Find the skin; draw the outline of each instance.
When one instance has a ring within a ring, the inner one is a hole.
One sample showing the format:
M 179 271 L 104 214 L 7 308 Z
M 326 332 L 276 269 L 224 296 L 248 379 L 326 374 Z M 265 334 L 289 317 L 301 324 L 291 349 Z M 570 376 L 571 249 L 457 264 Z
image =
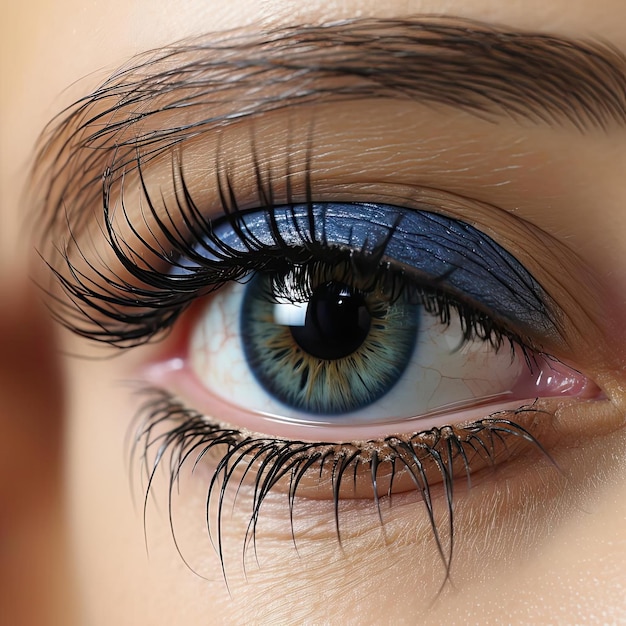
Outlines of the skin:
M 342 503 L 343 552 L 337 544 L 331 507 L 322 496 L 300 504 L 298 554 L 294 552 L 284 499 L 269 497 L 258 534 L 259 566 L 249 559 L 246 579 L 241 568 L 241 541 L 248 518 L 241 515 L 228 520 L 225 545 L 230 595 L 204 529 L 204 501 L 210 466 L 185 475 L 173 505 L 180 550 L 208 582 L 190 571 L 175 550 L 165 512 L 166 482 L 157 482 L 146 528 L 150 555 L 146 555 L 141 510 L 142 489 L 130 490 L 124 444 L 136 403 L 122 382 L 162 355 L 163 346 L 147 346 L 111 359 L 76 359 L 61 354 L 102 355 L 102 351 L 53 326 L 23 268 L 36 266 L 34 248 L 27 237 L 23 189 L 37 136 L 51 116 L 89 91 L 134 54 L 193 35 L 236 27 L 258 29 L 260 24 L 316 23 L 357 16 L 390 17 L 439 13 L 573 37 L 598 36 L 626 52 L 626 26 L 614 17 L 624 11 L 621 0 L 526 2 L 384 2 L 301 2 L 241 0 L 227 3 L 187 0 L 172 17 L 166 2 L 150 0 L 86 5 L 82 2 L 11 4 L 2 40 L 1 216 L 0 339 L 5 358 L 0 378 L 1 438 L 0 499 L 1 521 L 0 606 L 9 607 L 9 623 L 109 624 L 332 623 L 615 623 L 626 620 L 626 532 L 626 329 L 626 246 L 625 130 L 578 132 L 506 122 L 493 126 L 460 113 L 452 115 L 419 108 L 419 115 L 393 102 L 365 132 L 354 107 L 316 108 L 320 144 L 334 146 L 316 161 L 317 198 L 413 202 L 426 187 L 473 200 L 450 214 L 463 215 L 515 254 L 546 288 L 551 286 L 567 320 L 567 342 L 549 347 L 603 388 L 607 399 L 597 403 L 563 402 L 550 407 L 554 421 L 542 435 L 562 473 L 531 452 L 479 476 L 471 492 L 460 490 L 453 582 L 437 597 L 443 576 L 422 505 L 409 495 L 400 496 L 385 513 L 384 534 L 371 503 L 353 498 Z M 265 117 L 259 124 L 259 155 L 279 160 L 284 118 Z M 245 151 L 245 138 L 232 133 L 233 156 Z M 310 113 L 292 112 L 292 123 L 306 128 Z M 190 148 L 191 164 L 213 147 Z M 137 463 L 129 470 L 138 481 Z M 446 153 L 434 162 L 428 155 Z

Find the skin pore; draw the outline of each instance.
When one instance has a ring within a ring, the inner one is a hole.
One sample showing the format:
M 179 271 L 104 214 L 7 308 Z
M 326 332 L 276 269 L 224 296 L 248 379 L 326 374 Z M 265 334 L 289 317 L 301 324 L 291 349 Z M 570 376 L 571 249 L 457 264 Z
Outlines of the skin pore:
M 153 484 L 144 527 L 142 512 L 145 487 L 137 454 L 130 461 L 125 446 L 140 400 L 132 389 L 142 370 L 173 349 L 192 323 L 194 308 L 165 341 L 115 354 L 56 327 L 62 358 L 54 348 L 48 315 L 34 306 L 23 267 L 35 265 L 34 244 L 24 245 L 33 209 L 42 206 L 38 190 L 24 189 L 38 136 L 51 117 L 89 93 L 137 54 L 185 39 L 236 29 L 244 37 L 277 27 L 327 23 L 356 18 L 403 18 L 439 14 L 579 41 L 601 41 L 626 52 L 626 30 L 618 18 L 622 2 L 392 2 L 309 2 L 184 2 L 173 15 L 166 2 L 109 2 L 106 7 L 70 2 L 13 7 L 2 56 L 2 297 L 1 335 L 11 364 L 0 383 L 7 415 L 24 415 L 18 424 L 7 419 L 6 473 L 20 483 L 19 499 L 3 481 L 0 497 L 16 504 L 7 515 L 4 533 L 19 547 L 2 565 L 3 585 L 16 611 L 38 623 L 56 614 L 58 623 L 118 624 L 321 623 L 612 623 L 626 619 L 624 584 L 626 496 L 626 328 L 626 257 L 624 81 L 613 84 L 623 111 L 603 127 L 499 115 L 491 120 L 472 111 L 430 105 L 415 98 L 334 102 L 321 98 L 189 140 L 182 154 L 186 180 L 199 207 L 217 205 L 216 179 L 206 172 L 218 158 L 226 167 L 242 204 L 255 207 L 255 161 L 280 174 L 272 184 L 277 200 L 307 201 L 306 176 L 296 176 L 289 192 L 284 171 L 304 172 L 308 163 L 315 201 L 380 202 L 408 207 L 432 206 L 445 215 L 470 222 L 516 257 L 557 302 L 564 332 L 542 343 L 546 352 L 577 369 L 603 391 L 590 400 L 569 399 L 542 404 L 551 419 L 528 422 L 558 468 L 531 445 L 515 450 L 512 458 L 455 486 L 455 546 L 450 581 L 442 588 L 445 572 L 420 495 L 403 490 L 382 507 L 383 526 L 371 498 L 347 498 L 340 503 L 341 545 L 337 540 L 332 499 L 325 492 L 297 500 L 294 510 L 295 549 L 283 485 L 266 497 L 256 532 L 256 552 L 242 553 L 250 494 L 243 485 L 241 506 L 224 517 L 223 563 L 227 576 L 206 532 L 206 495 L 212 467 L 210 460 L 180 474 L 179 494 L 171 499 L 176 545 L 168 519 L 168 474 L 162 471 Z M 122 272 L 101 236 L 101 205 L 95 200 L 86 209 L 94 215 L 78 244 L 114 276 Z M 168 154 L 143 168 L 160 215 L 176 196 L 170 177 L 172 159 Z M 124 183 L 124 199 L 130 223 L 140 228 L 145 197 L 135 172 Z M 447 521 L 441 483 L 434 487 L 435 516 Z M 32 388 L 43 389 L 44 407 L 25 399 Z M 24 595 L 26 585 L 42 596 L 37 608 Z M 127 241 L 134 237 L 125 221 L 116 222 Z M 65 383 L 49 383 L 62 370 Z M 53 238 L 57 244 L 65 235 L 56 227 Z M 38 366 L 22 362 L 29 353 Z

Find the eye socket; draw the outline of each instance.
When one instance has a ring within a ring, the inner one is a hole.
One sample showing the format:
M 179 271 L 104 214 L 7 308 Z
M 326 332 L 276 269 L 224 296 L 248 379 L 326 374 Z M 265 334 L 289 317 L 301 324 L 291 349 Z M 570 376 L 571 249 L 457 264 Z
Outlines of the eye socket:
M 317 205 L 297 205 L 247 213 L 216 225 L 210 239 L 197 244 L 192 258 L 177 260 L 172 275 L 181 280 L 235 250 L 261 257 L 260 268 L 240 284 L 227 285 L 211 297 L 200 315 L 194 319 L 183 367 L 168 383 L 192 398 L 194 407 L 234 426 L 270 435 L 305 440 L 351 441 L 459 424 L 542 397 L 585 394 L 585 377 L 535 351 L 510 327 L 524 327 L 534 319 L 538 336 L 552 326 L 545 293 L 516 260 L 488 237 L 464 223 L 440 216 L 383 205 L 329 203 Z M 280 244 L 285 262 L 275 257 Z M 497 311 L 490 315 L 484 311 L 493 304 Z M 514 318 L 509 328 L 501 319 Z

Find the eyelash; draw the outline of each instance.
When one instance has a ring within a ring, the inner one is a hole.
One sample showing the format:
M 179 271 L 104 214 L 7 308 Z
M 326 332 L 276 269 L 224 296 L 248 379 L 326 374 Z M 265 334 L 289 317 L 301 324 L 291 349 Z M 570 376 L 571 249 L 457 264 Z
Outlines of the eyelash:
M 316 443 L 255 436 L 219 423 L 212 423 L 202 414 L 185 406 L 173 396 L 159 388 L 142 389 L 146 397 L 136 417 L 139 424 L 134 433 L 130 458 L 138 458 L 144 470 L 146 486 L 143 510 L 145 529 L 148 502 L 159 468 L 165 466 L 169 475 L 168 494 L 170 525 L 175 544 L 183 561 L 188 564 L 178 545 L 173 521 L 172 494 L 177 487 L 184 464 L 190 460 L 193 470 L 216 448 L 226 447 L 226 451 L 218 452 L 206 496 L 206 514 L 207 532 L 218 553 L 224 579 L 228 581 L 223 544 L 223 520 L 227 489 L 234 481 L 237 496 L 246 476 L 253 475 L 253 496 L 249 520 L 243 541 L 244 550 L 250 545 L 256 546 L 257 523 L 264 500 L 280 480 L 287 478 L 286 496 L 293 541 L 297 546 L 294 525 L 294 507 L 300 482 L 306 474 L 314 472 L 321 476 L 329 465 L 336 537 L 342 546 L 339 520 L 340 488 L 344 477 L 352 477 L 356 486 L 358 468 L 363 466 L 370 478 L 374 504 L 381 524 L 384 525 L 378 492 L 379 469 L 384 463 L 392 466 L 386 496 L 391 499 L 394 479 L 402 469 L 407 470 L 426 509 L 431 530 L 444 571 L 440 592 L 450 579 L 454 544 L 454 487 L 459 477 L 464 475 L 469 489 L 473 472 L 471 456 L 490 468 L 511 454 L 511 439 L 521 441 L 536 449 L 558 470 L 556 463 L 535 437 L 511 418 L 534 417 L 546 412 L 532 405 L 521 407 L 513 411 L 501 411 L 458 428 L 446 426 L 401 436 L 391 436 L 377 442 L 351 443 L 322 442 Z M 436 520 L 433 486 L 437 483 L 443 483 L 446 538 Z M 209 508 L 217 497 L 216 528 L 212 529 Z M 172 422 L 177 426 L 161 432 L 159 426 Z M 434 469 L 438 479 L 434 484 L 429 476 L 429 469 Z M 237 470 L 241 470 L 243 478 L 237 478 Z
M 463 327 L 465 341 L 476 337 L 490 342 L 494 349 L 499 349 L 505 340 L 520 347 L 530 368 L 530 351 L 542 352 L 528 334 L 521 335 L 494 319 L 494 315 L 479 310 L 476 304 L 467 303 L 440 288 L 447 275 L 412 282 L 401 272 L 382 262 L 385 250 L 384 245 L 373 252 L 332 248 L 324 241 L 316 241 L 313 235 L 302 247 L 294 248 L 286 244 L 277 228 L 273 233 L 277 247 L 266 246 L 247 233 L 241 221 L 247 212 L 240 207 L 230 178 L 217 175 L 217 188 L 225 221 L 236 231 L 247 249 L 243 252 L 228 248 L 214 234 L 215 222 L 207 218 L 194 201 L 180 162 L 177 168 L 172 156 L 172 181 L 178 180 L 175 212 L 164 206 L 166 219 L 161 218 L 151 199 L 140 158 L 136 164 L 142 190 L 151 217 L 171 249 L 167 250 L 161 242 L 150 243 L 137 230 L 123 207 L 123 218 L 137 242 L 131 243 L 116 233 L 110 202 L 110 181 L 103 177 L 103 213 L 106 242 L 125 275 L 108 266 L 103 272 L 78 251 L 82 261 L 87 262 L 87 270 L 75 266 L 67 250 L 63 252 L 61 269 L 48 265 L 71 301 L 65 302 L 50 294 L 59 306 L 57 319 L 75 334 L 120 348 L 130 348 L 149 342 L 171 327 L 185 309 L 199 297 L 206 296 L 232 281 L 243 281 L 256 272 L 268 272 L 278 277 L 289 268 L 342 263 L 392 285 L 393 297 L 401 295 L 396 285 L 412 289 L 412 297 L 447 324 L 451 309 L 459 314 Z M 254 160 L 257 192 L 260 203 L 253 209 L 266 211 L 273 221 L 274 199 L 273 180 L 261 172 L 260 164 Z M 212 261 L 199 254 L 194 245 L 203 240 L 220 252 L 219 260 Z M 186 276 L 171 276 L 171 270 L 180 266 L 181 259 L 198 263 L 196 271 Z M 309 163 L 304 172 L 308 208 L 313 206 Z M 188 233 L 183 234 L 173 217 L 174 213 L 180 216 Z M 309 211 L 309 233 L 315 233 L 313 212 Z M 155 259 L 151 262 L 144 260 L 149 254 Z M 91 271 L 96 280 L 86 274 Z M 551 323 L 558 325 L 549 315 Z
M 217 176 L 217 186 L 226 222 L 238 232 L 247 249 L 244 253 L 227 247 L 214 234 L 214 225 L 194 203 L 181 166 L 172 159 L 172 178 L 176 185 L 176 211 L 166 208 L 162 219 L 151 198 L 139 158 L 137 170 L 148 212 L 168 246 L 150 242 L 135 229 L 125 209 L 122 216 L 136 241 L 133 245 L 116 232 L 110 202 L 111 181 L 104 175 L 104 231 L 109 245 L 122 270 L 107 275 L 90 263 L 96 281 L 74 266 L 69 252 L 64 253 L 64 270 L 51 268 L 71 300 L 58 315 L 62 323 L 79 335 L 120 348 L 130 348 L 161 336 L 198 297 L 210 294 L 232 280 L 245 280 L 256 272 L 270 272 L 278 294 L 287 292 L 280 284 L 286 268 L 303 267 L 303 272 L 328 271 L 331 255 L 335 272 L 338 264 L 348 274 L 358 266 L 374 282 L 386 285 L 392 299 L 407 294 L 447 325 L 453 310 L 461 318 L 464 342 L 477 338 L 499 350 L 505 342 L 521 351 L 531 372 L 537 356 L 542 354 L 529 337 L 520 335 L 484 312 L 441 289 L 442 278 L 414 283 L 383 261 L 384 247 L 373 252 L 336 250 L 312 237 L 301 249 L 288 246 L 276 228 L 273 236 L 281 245 L 274 249 L 264 245 L 242 229 L 241 217 L 247 212 L 240 207 L 229 175 Z M 138 416 L 140 424 L 134 437 L 133 454 L 141 457 L 147 479 L 145 506 L 158 469 L 169 457 L 170 493 L 174 488 L 186 460 L 193 458 L 194 468 L 209 452 L 226 445 L 216 464 L 207 493 L 207 526 L 211 537 L 208 510 L 211 500 L 218 498 L 217 548 L 226 578 L 221 531 L 225 487 L 240 468 L 245 476 L 254 475 L 254 496 L 244 546 L 255 541 L 256 526 L 263 501 L 280 477 L 288 477 L 288 504 L 293 526 L 294 503 L 302 475 L 329 467 L 337 538 L 341 542 L 339 519 L 339 487 L 344 477 L 364 467 L 371 477 L 374 502 L 382 521 L 376 486 L 378 469 L 383 462 L 391 465 L 391 483 L 399 468 L 408 471 L 425 505 L 433 535 L 445 572 L 444 584 L 449 579 L 454 543 L 454 487 L 460 468 L 469 483 L 475 458 L 492 466 L 508 451 L 507 439 L 524 440 L 550 458 L 534 435 L 510 418 L 538 414 L 538 408 L 526 405 L 515 411 L 498 412 L 462 427 L 447 426 L 373 442 L 343 444 L 335 442 L 313 443 L 253 436 L 237 429 L 213 423 L 163 390 L 149 388 Z M 426 466 L 434 467 L 437 478 L 444 486 L 448 539 L 444 541 L 433 512 L 432 483 Z M 254 208 L 273 214 L 275 193 L 271 176 L 263 176 L 259 162 L 254 162 L 259 205 Z M 203 240 L 222 253 L 216 262 L 200 255 L 196 246 Z M 305 184 L 308 207 L 312 206 L 310 170 L 307 166 Z M 197 263 L 192 273 L 183 261 Z M 185 233 L 172 215 L 180 215 Z M 154 262 L 145 261 L 146 256 L 153 256 Z M 188 274 L 173 274 L 176 269 Z M 168 425 L 164 434 L 159 428 Z

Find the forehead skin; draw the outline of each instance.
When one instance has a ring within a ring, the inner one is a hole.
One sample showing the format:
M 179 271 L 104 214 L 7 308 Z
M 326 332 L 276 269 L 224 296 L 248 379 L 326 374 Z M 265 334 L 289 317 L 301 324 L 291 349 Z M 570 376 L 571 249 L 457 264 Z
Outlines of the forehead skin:
M 432 13 L 457 16 L 570 37 L 601 38 L 626 52 L 626 25 L 623 0 L 490 0 L 361 1 L 341 0 L 312 2 L 277 0 L 114 0 L 99 2 L 42 0 L 6 3 L 0 45 L 0 98 L 0 266 L 10 270 L 29 252 L 22 236 L 24 209 L 21 199 L 34 144 L 45 123 L 57 112 L 89 91 L 135 54 L 190 36 L 237 27 L 328 21 L 356 17 L 396 17 Z M 626 619 L 626 607 L 615 585 L 602 582 L 623 580 L 626 549 L 623 524 L 626 517 L 626 435 L 623 430 L 590 452 L 596 464 L 613 459 L 611 479 L 593 491 L 593 515 L 581 515 L 562 523 L 538 557 L 488 591 L 477 585 L 471 602 L 452 598 L 437 616 L 448 623 L 494 622 L 504 612 L 530 623 L 566 623 L 582 612 L 590 623 L 615 623 Z M 544 216 L 543 221 L 555 234 L 567 226 L 568 244 L 579 251 L 599 275 L 610 276 L 615 288 L 614 304 L 621 312 L 612 314 L 612 320 L 622 318 L 626 305 L 626 188 L 616 175 L 605 176 L 605 171 L 616 172 L 615 160 L 624 160 L 624 132 L 606 139 L 606 164 L 599 158 L 589 162 L 589 178 L 602 180 L 597 204 L 571 224 L 566 217 Z M 119 609 L 130 623 L 140 623 L 148 607 L 158 616 L 170 613 L 170 623 L 176 622 L 176 606 L 168 607 L 168 580 L 157 580 L 145 566 L 139 515 L 123 515 L 116 523 L 125 528 L 116 550 L 132 553 L 128 566 L 135 577 L 132 599 L 125 597 Z M 94 582 L 82 602 L 96 606 L 117 602 L 115 598 L 97 599 L 99 589 L 118 576 L 115 565 L 98 554 L 83 553 L 91 531 L 76 523 L 78 562 L 94 562 Z M 187 602 L 184 623 L 208 623 L 204 601 L 193 607 L 194 592 L 176 592 L 171 605 Z M 122 465 L 119 437 L 125 428 L 117 427 L 101 445 L 112 457 L 98 462 Z M 128 510 L 128 493 L 111 495 L 112 506 Z M 84 431 L 73 437 L 77 447 L 93 445 Z M 73 500 L 77 520 L 84 520 L 81 500 Z M 617 344 L 626 342 L 626 331 L 615 326 Z M 152 607 L 152 599 L 158 597 L 164 606 Z M 127 486 L 124 475 L 114 489 Z M 186 572 L 176 563 L 181 578 Z M 109 393 L 105 383 L 99 388 Z M 129 563 L 134 558 L 143 565 Z

